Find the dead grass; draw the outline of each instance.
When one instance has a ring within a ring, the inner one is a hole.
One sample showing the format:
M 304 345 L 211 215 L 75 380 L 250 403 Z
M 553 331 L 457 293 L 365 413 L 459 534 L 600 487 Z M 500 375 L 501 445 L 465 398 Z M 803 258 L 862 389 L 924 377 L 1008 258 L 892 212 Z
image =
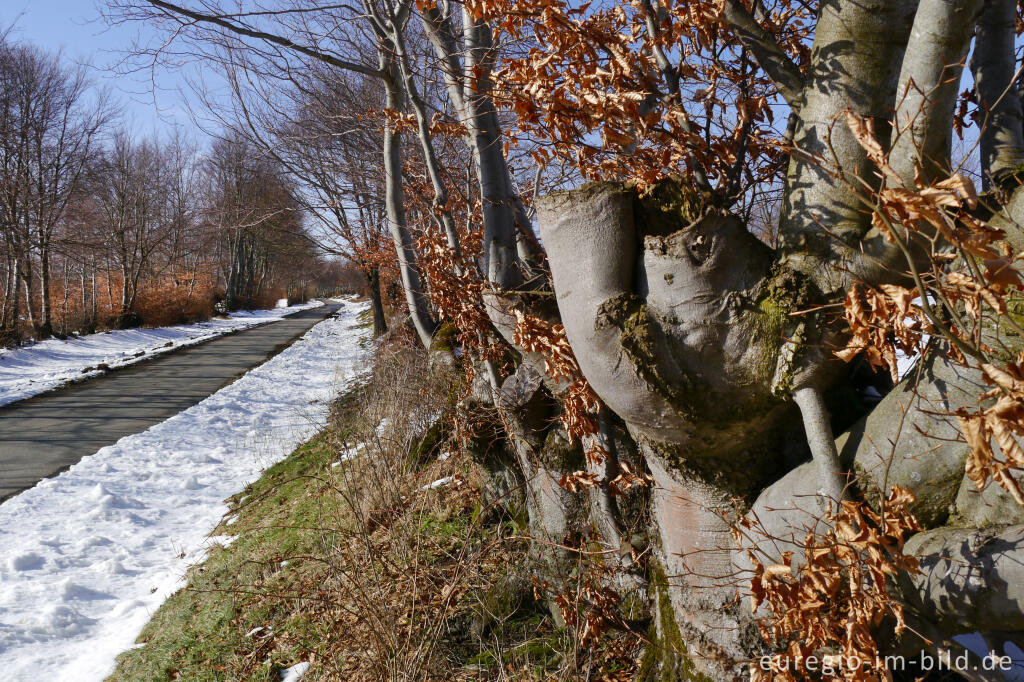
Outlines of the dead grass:
M 545 604 L 533 596 L 526 530 L 513 518 L 485 507 L 481 499 L 482 478 L 469 458 L 456 452 L 442 461 L 437 456 L 449 449 L 449 423 L 460 390 L 458 373 L 444 367 L 427 371 L 423 354 L 397 342 L 378 350 L 372 379 L 339 400 L 329 428 L 230 501 L 232 512 L 215 534 L 234 535 L 236 540 L 191 571 L 189 585 L 163 605 L 139 638 L 146 645 L 123 654 L 112 680 L 280 680 L 280 671 L 303 660 L 312 663 L 303 680 L 499 680 L 632 679 L 636 639 L 607 636 L 593 648 L 580 650 L 569 632 L 556 626 Z M 428 487 L 442 478 L 450 484 Z

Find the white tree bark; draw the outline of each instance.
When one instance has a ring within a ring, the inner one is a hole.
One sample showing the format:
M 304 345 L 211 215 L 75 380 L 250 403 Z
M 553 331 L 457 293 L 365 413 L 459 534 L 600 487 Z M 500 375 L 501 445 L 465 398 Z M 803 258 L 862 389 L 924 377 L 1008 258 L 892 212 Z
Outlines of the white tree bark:
M 385 127 L 384 134 L 385 203 L 388 222 L 398 261 L 404 291 L 411 319 L 421 342 L 425 348 L 429 348 L 437 325 L 430 312 L 417 261 L 416 249 L 406 221 L 401 156 L 401 133 L 388 123 Z M 386 106 L 395 111 L 403 110 L 403 96 L 393 55 L 381 51 L 381 69 L 390 75 L 385 79 Z
M 985 190 L 994 179 L 997 183 L 1005 174 L 1014 172 L 1019 164 L 1024 162 L 1024 138 L 1020 97 L 1014 80 L 1018 74 L 1015 49 L 1016 4 L 1015 0 L 990 0 L 978 23 L 976 47 L 971 63 L 982 121 L 981 140 L 981 157 Z

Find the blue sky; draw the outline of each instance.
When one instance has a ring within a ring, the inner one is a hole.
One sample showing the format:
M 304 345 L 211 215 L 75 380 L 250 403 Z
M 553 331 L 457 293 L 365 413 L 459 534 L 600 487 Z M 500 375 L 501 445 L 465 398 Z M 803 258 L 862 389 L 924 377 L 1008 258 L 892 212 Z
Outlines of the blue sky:
M 0 27 L 14 26 L 14 40 L 33 43 L 49 51 L 63 50 L 66 60 L 91 62 L 93 82 L 110 88 L 123 107 L 127 122 L 134 132 L 144 135 L 166 131 L 176 125 L 188 130 L 193 128 L 187 109 L 182 99 L 190 96 L 184 74 L 195 74 L 195 67 L 172 70 L 161 69 L 154 73 L 147 71 L 129 74 L 116 74 L 109 70 L 119 62 L 137 37 L 146 40 L 145 26 L 135 24 L 107 28 L 93 0 L 0 0 Z

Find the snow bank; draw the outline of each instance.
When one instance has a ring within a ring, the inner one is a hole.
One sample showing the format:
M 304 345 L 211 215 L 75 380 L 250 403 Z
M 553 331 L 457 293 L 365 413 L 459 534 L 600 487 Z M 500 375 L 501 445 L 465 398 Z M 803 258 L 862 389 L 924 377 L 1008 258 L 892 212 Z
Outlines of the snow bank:
M 6 679 L 86 682 L 103 679 L 113 670 L 115 655 L 129 648 L 155 609 L 182 584 L 185 568 L 202 558 L 210 543 L 225 540 L 205 537 L 228 510 L 223 500 L 257 478 L 264 467 L 284 457 L 325 423 L 331 398 L 361 371 L 364 355 L 360 342 L 364 334 L 355 318 L 366 306 L 346 301 L 336 317 L 320 323 L 289 348 L 229 386 L 171 419 L 98 451 L 56 478 L 48 479 L 0 505 L 0 667 Z
M 64 385 L 73 380 L 99 375 L 108 369 L 127 365 L 186 346 L 193 345 L 232 332 L 276 320 L 293 313 L 322 305 L 319 300 L 302 304 L 270 310 L 232 312 L 226 320 L 218 318 L 195 324 L 168 327 L 121 330 L 71 337 L 66 340 L 50 339 L 27 346 L 11 349 L 0 349 L 0 406 L 21 400 Z

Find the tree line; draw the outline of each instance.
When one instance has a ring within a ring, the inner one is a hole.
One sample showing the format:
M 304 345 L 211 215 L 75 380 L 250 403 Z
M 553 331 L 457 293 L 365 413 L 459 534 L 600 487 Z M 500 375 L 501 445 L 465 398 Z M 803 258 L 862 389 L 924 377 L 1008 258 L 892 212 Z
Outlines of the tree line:
M 102 328 L 192 321 L 234 308 L 272 305 L 277 298 L 304 296 L 307 286 L 330 288 L 338 282 L 340 265 L 329 263 L 309 233 L 308 220 L 281 165 L 228 129 L 202 151 L 180 134 L 140 136 L 130 131 L 110 93 L 92 84 L 87 68 L 7 36 L 0 37 L 0 283 L 3 293 L 0 328 L 6 342 Z

